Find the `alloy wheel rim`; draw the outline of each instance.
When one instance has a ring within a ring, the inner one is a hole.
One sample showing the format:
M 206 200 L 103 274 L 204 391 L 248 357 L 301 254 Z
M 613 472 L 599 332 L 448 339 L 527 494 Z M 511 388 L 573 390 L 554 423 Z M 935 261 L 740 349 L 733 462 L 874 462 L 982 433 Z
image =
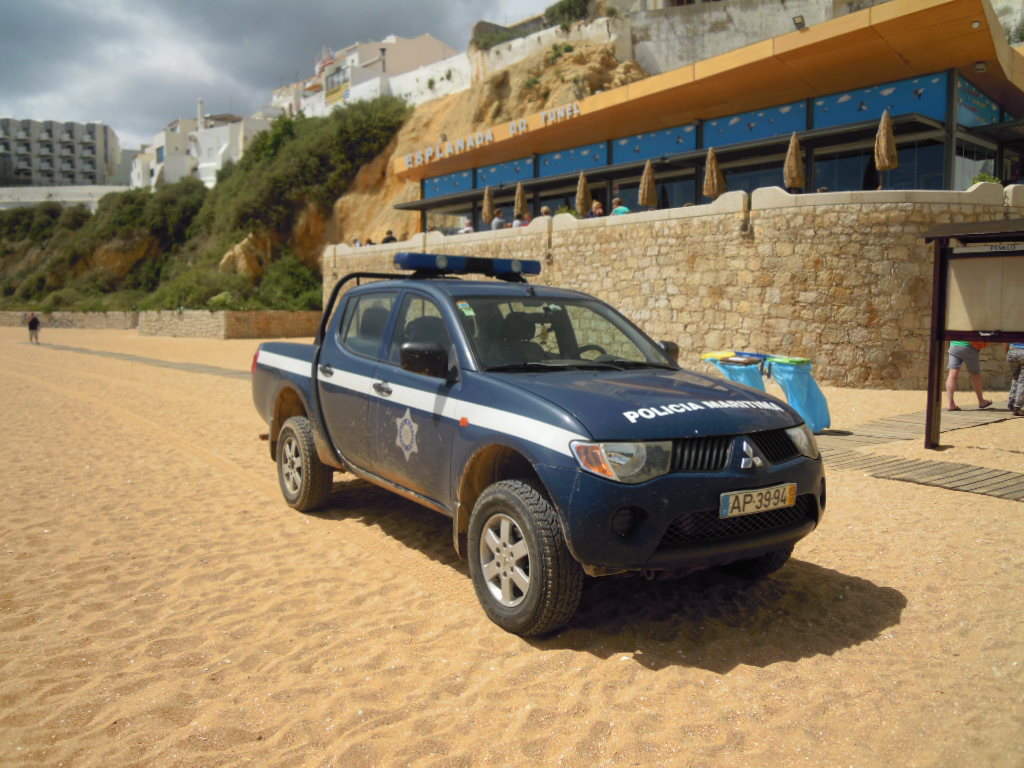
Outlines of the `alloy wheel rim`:
M 501 605 L 508 608 L 516 607 L 525 599 L 530 587 L 531 559 L 528 545 L 519 524 L 506 514 L 499 513 L 491 516 L 484 525 L 480 541 L 479 556 L 482 574 L 489 593 Z
M 284 440 L 283 447 L 282 478 L 287 489 L 290 494 L 297 494 L 301 488 L 302 478 L 302 459 L 297 440 L 290 436 Z

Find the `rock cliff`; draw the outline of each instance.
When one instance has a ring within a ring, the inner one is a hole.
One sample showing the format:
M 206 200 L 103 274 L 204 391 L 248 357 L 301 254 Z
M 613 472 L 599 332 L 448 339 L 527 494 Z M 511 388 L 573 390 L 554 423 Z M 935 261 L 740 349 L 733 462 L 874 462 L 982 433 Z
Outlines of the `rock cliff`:
M 394 210 L 395 203 L 419 199 L 418 184 L 397 179 L 391 171 L 393 158 L 436 141 L 440 134 L 463 135 L 477 129 L 564 104 L 645 78 L 649 75 L 633 61 L 620 62 L 615 57 L 613 44 L 582 43 L 577 45 L 543 50 L 506 69 L 496 73 L 468 90 L 424 104 L 418 108 L 386 151 L 361 169 L 350 191 L 335 203 L 332 223 L 324 230 L 329 242 L 348 242 L 357 237 L 364 242 L 369 238 L 379 243 L 389 228 L 399 239 L 419 231 L 419 214 Z

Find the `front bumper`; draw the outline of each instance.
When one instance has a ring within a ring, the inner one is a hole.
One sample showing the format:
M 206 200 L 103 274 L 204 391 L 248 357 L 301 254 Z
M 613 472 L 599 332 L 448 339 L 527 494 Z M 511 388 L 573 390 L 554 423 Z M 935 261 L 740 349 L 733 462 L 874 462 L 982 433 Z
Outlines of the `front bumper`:
M 678 472 L 636 485 L 621 484 L 578 470 L 564 513 L 567 544 L 575 558 L 594 574 L 641 570 L 669 570 L 694 569 L 751 558 L 790 545 L 810 533 L 820 522 L 825 506 L 825 480 L 821 461 L 800 457 L 780 464 L 749 470 L 730 469 L 713 473 Z M 770 487 L 785 483 L 797 483 L 797 501 L 793 507 L 739 517 L 719 519 L 718 511 L 721 493 Z M 637 524 L 624 536 L 613 532 L 612 517 L 619 509 L 632 509 Z

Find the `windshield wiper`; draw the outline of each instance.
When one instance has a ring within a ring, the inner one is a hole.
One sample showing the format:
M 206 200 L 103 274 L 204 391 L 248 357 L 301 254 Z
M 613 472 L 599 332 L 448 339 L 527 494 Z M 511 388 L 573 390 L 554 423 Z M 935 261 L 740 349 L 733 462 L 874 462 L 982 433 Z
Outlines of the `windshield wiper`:
M 668 370 L 676 370 L 676 368 L 667 364 L 643 361 L 623 360 L 616 360 L 615 364 L 625 369 L 652 368 Z
M 523 362 L 491 366 L 485 369 L 491 372 L 499 372 L 533 370 L 623 370 L 619 365 L 611 363 L 588 361 L 575 362 L 565 361 L 523 361 Z

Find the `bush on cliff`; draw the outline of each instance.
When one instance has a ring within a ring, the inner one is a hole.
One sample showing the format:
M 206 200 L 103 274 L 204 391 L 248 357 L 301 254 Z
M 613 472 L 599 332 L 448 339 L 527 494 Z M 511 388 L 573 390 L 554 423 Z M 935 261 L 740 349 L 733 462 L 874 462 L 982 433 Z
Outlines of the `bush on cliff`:
M 203 206 L 199 220 L 204 233 L 235 232 L 241 235 L 269 229 L 286 236 L 303 206 L 311 202 L 317 204 L 325 214 L 350 185 L 360 167 L 382 152 L 408 116 L 410 109 L 402 99 L 385 96 L 366 102 L 358 102 L 336 110 L 326 118 L 282 117 L 275 120 L 270 130 L 258 134 L 239 163 L 226 168 Z
M 256 136 L 241 161 L 221 168 L 216 187 L 209 191 L 197 178 L 186 178 L 157 190 L 135 189 L 102 197 L 93 215 L 81 205 L 62 210 L 55 202 L 0 212 L 0 307 L 24 309 L 36 307 L 45 299 L 50 307 L 63 309 L 206 308 L 215 296 L 218 308 L 319 309 L 321 294 L 320 279 L 290 255 L 287 239 L 301 210 L 313 202 L 327 215 L 335 200 L 347 191 L 360 167 L 383 151 L 412 110 L 404 101 L 389 96 L 336 109 L 328 118 L 282 117 Z M 224 253 L 249 233 L 275 231 L 279 258 L 266 265 L 263 280 L 219 273 L 218 266 Z M 116 278 L 89 265 L 98 248 L 117 240 L 130 247 L 145 246 L 145 240 L 153 241 L 152 252 Z

